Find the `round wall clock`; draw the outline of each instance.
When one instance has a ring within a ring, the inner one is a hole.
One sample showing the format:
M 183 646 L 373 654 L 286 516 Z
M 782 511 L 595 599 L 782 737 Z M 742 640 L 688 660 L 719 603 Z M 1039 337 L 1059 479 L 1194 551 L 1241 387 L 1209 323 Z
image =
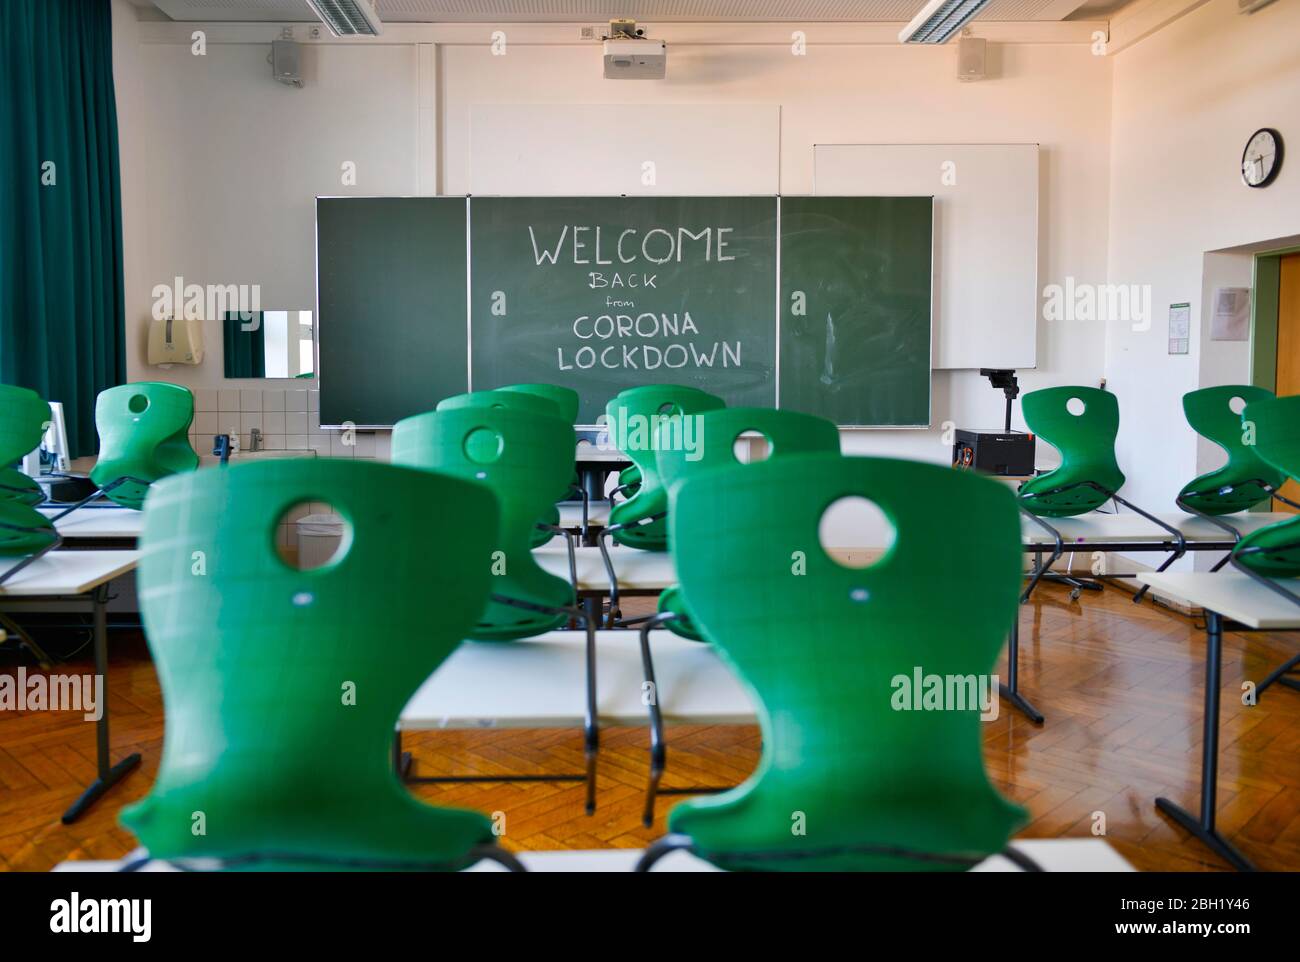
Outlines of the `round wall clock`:
M 1254 133 L 1248 141 L 1242 156 L 1241 165 L 1241 173 L 1244 184 L 1249 187 L 1260 188 L 1267 186 L 1274 180 L 1280 169 L 1283 155 L 1283 144 L 1281 136 L 1276 129 L 1262 128 Z

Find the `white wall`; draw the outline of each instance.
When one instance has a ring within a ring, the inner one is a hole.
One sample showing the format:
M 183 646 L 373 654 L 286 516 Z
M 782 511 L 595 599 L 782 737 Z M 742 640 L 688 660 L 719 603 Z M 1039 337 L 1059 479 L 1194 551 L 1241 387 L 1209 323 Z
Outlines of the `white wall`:
M 821 143 L 985 143 L 1036 142 L 1042 144 L 1042 283 L 1058 282 L 1066 275 L 1104 281 L 1111 79 L 1109 59 L 1092 55 L 1088 44 L 1005 44 L 995 48 L 995 78 L 971 84 L 955 80 L 954 49 L 919 49 L 893 44 L 810 47 L 807 57 L 793 57 L 788 43 L 702 46 L 670 51 L 669 78 L 663 83 L 604 82 L 589 47 L 514 45 L 506 57 L 493 56 L 488 46 L 453 45 L 442 50 L 443 191 L 463 193 L 471 187 L 470 120 L 475 105 L 495 103 L 609 104 L 609 137 L 635 114 L 620 104 L 775 104 L 780 106 L 780 191 L 785 194 L 813 194 L 813 145 Z M 933 430 L 852 432 L 845 436 L 846 452 L 883 453 L 944 462 L 952 447 L 943 443 L 941 425 L 948 419 L 968 428 L 1000 425 L 1004 398 L 975 372 L 936 372 L 933 381 Z M 1024 388 L 1065 382 L 1096 383 L 1103 373 L 1103 327 L 1096 323 L 1047 326 L 1040 321 L 1039 370 L 1024 374 Z M 704 147 L 693 158 L 702 179 L 716 180 L 715 154 Z M 546 175 L 520 164 L 516 192 L 525 193 Z M 573 162 L 559 144 L 551 156 L 534 158 L 534 166 Z
M 321 45 L 304 49 L 302 90 L 277 83 L 270 77 L 269 44 L 209 44 L 205 56 L 194 56 L 188 43 L 145 43 L 119 58 L 119 102 L 131 105 L 129 121 L 122 122 L 124 180 L 134 185 L 124 204 L 129 349 L 128 370 L 131 379 L 161 378 L 197 388 L 261 387 L 267 382 L 229 381 L 222 374 L 222 333 L 218 325 L 204 325 L 207 356 L 201 365 L 163 370 L 146 366 L 144 334 L 153 303 L 152 288 L 181 275 L 186 283 L 259 285 L 263 309 L 315 310 L 315 196 L 339 194 L 409 195 L 417 193 L 420 158 L 417 146 L 417 54 L 415 45 Z M 342 185 L 342 164 L 356 164 L 357 186 Z M 270 382 L 300 389 L 304 382 Z
M 1278 128 L 1295 143 L 1300 142 L 1300 3 L 1278 2 L 1249 17 L 1237 14 L 1235 0 L 1213 0 L 1114 56 L 1109 243 L 1109 276 L 1112 283 L 1151 284 L 1154 316 L 1150 331 L 1138 333 L 1122 322 L 1107 326 L 1106 374 L 1122 405 L 1119 460 L 1128 477 L 1125 493 L 1138 504 L 1168 511 L 1178 490 L 1208 462 L 1182 417 L 1181 396 L 1198 387 L 1249 380 L 1248 353 L 1243 344 L 1209 341 L 1207 296 L 1226 279 L 1249 281 L 1248 260 L 1239 255 L 1206 258 L 1207 252 L 1293 235 L 1300 231 L 1300 164 L 1291 156 L 1272 186 L 1258 191 L 1243 187 L 1239 173 L 1240 155 L 1251 133 L 1264 125 Z M 1167 355 L 1168 304 L 1185 301 L 1192 303 L 1191 355 Z

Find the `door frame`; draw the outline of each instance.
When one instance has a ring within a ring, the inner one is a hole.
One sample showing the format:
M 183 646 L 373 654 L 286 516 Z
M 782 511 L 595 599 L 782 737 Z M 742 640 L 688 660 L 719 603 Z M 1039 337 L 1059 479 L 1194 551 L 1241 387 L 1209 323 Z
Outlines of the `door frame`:
M 1251 340 L 1250 353 L 1250 384 L 1276 393 L 1276 371 L 1281 262 L 1282 258 L 1294 254 L 1300 254 L 1300 246 L 1256 253 L 1253 259 Z

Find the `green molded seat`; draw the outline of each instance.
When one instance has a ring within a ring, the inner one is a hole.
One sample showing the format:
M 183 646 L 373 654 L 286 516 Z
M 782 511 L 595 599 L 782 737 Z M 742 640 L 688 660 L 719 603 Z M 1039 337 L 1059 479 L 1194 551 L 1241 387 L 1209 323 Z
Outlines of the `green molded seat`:
M 824 454 L 790 456 L 694 476 L 678 486 L 669 523 L 675 542 L 693 545 L 676 557 L 683 595 L 703 634 L 748 687 L 758 707 L 764 753 L 753 776 L 724 794 L 684 800 L 669 813 L 670 839 L 684 836 L 696 854 L 724 868 L 778 870 L 937 870 L 955 865 L 855 849 L 869 845 L 978 860 L 1000 851 L 1028 813 L 998 795 L 986 777 L 977 694 L 959 709 L 955 690 L 967 693 L 991 673 L 1016 616 L 1021 564 L 1019 516 L 1012 493 L 997 481 L 921 462 Z M 826 508 L 844 496 L 870 498 L 897 531 L 893 545 L 875 565 L 859 571 L 841 566 L 819 547 L 819 523 Z M 904 689 L 919 673 L 943 679 L 952 699 L 945 710 L 895 710 L 915 703 Z M 971 553 L 933 551 L 959 529 Z M 932 585 L 945 584 L 943 604 L 935 604 Z M 705 540 L 692 535 L 706 528 L 716 534 Z
M 612 507 L 609 521 L 612 538 L 621 544 L 648 550 L 664 551 L 667 546 L 667 528 L 665 519 L 659 516 L 668 510 L 667 492 L 659 478 L 656 459 L 661 428 L 672 433 L 690 429 L 680 419 L 725 407 L 723 399 L 694 388 L 677 385 L 647 385 L 623 391 L 608 403 L 606 413 L 611 442 L 633 461 L 639 472 L 639 486 L 631 498 Z M 673 446 L 666 433 L 664 446 Z
M 15 502 L 32 506 L 39 504 L 44 500 L 44 492 L 34 480 L 11 466 L 38 446 L 51 416 L 50 406 L 35 391 L 12 385 L 0 385 L 0 502 Z
M 470 392 L 449 397 L 439 402 L 435 410 L 439 411 L 470 407 L 506 408 L 527 410 L 542 414 L 564 418 L 567 410 L 564 398 L 541 390 L 524 390 L 528 388 L 546 388 L 550 385 L 522 385 L 510 387 Z M 534 527 L 530 537 L 530 544 L 534 549 L 551 541 L 555 534 L 551 528 L 560 526 L 561 517 L 558 505 L 552 502 L 539 518 L 539 524 L 549 527 Z M 570 489 L 566 486 L 555 500 L 565 500 Z M 576 417 L 577 396 L 575 391 L 573 395 L 573 406 Z M 564 392 L 570 389 L 555 388 L 555 392 Z
M 530 553 L 531 539 L 538 518 L 543 516 L 573 470 L 572 427 L 558 416 L 510 406 L 451 407 L 401 420 L 392 432 L 392 463 L 444 473 L 480 483 L 495 493 L 501 508 L 499 529 L 481 563 L 493 572 L 492 594 L 552 609 L 574 605 L 573 585 L 544 571 Z M 532 636 L 560 626 L 569 618 L 565 613 L 537 612 L 491 600 L 470 637 L 481 640 L 508 640 Z
M 838 454 L 840 450 L 839 432 L 834 423 L 816 416 L 767 408 L 725 408 L 701 414 L 697 422 L 705 442 L 694 458 L 683 448 L 658 451 L 657 468 L 661 483 L 669 493 L 670 511 L 674 492 L 681 482 L 708 471 L 737 466 L 735 443 L 745 432 L 760 432 L 768 443 L 768 459 L 800 454 Z M 660 593 L 658 611 L 678 615 L 677 619 L 665 622 L 663 626 L 686 638 L 702 640 L 691 622 L 679 586 L 673 586 Z M 698 541 L 711 537 L 708 529 L 692 533 L 688 542 L 681 546 L 681 550 L 691 550 Z M 765 519 L 755 518 L 755 524 L 765 523 Z
M 1300 395 L 1258 400 L 1248 404 L 1242 414 L 1242 421 L 1253 424 L 1255 432 L 1255 451 L 1262 460 L 1285 477 L 1300 480 Z M 1234 560 L 1254 572 L 1272 578 L 1300 577 L 1300 513 L 1293 517 L 1254 531 L 1243 537 L 1233 552 Z
M 52 546 L 58 541 L 58 536 L 52 521 L 29 504 L 21 501 L 10 501 L 0 500 L 0 557 L 10 557 L 34 554 Z
M 1248 405 L 1272 399 L 1273 393 L 1265 389 L 1249 385 L 1224 385 L 1196 390 L 1183 395 L 1183 408 L 1189 424 L 1199 434 L 1222 448 L 1229 460 L 1220 468 L 1197 477 L 1183 488 L 1177 498 L 1179 505 L 1210 516 L 1219 516 L 1247 510 L 1268 498 L 1270 489 L 1280 488 L 1285 479 L 1285 473 L 1269 464 L 1259 456 L 1255 445 L 1245 443 L 1242 414 L 1232 410 L 1233 400 L 1240 399 Z
M 1021 398 L 1023 418 L 1030 431 L 1059 450 L 1063 462 L 1056 469 L 1025 482 L 1018 491 L 1021 506 L 1032 514 L 1044 517 L 1072 517 L 1100 508 L 1123 486 L 1125 478 L 1116 461 L 1115 445 L 1119 424 L 1119 408 L 1115 395 L 1099 389 L 1079 386 L 1066 386 L 1029 392 Z M 1076 398 L 1085 406 L 1080 414 L 1072 414 L 1067 405 Z
M 558 385 L 543 383 L 529 383 L 504 386 L 497 390 L 517 392 L 544 398 L 555 404 L 562 418 L 571 424 L 576 424 L 579 411 L 580 400 L 578 392 L 570 388 Z
M 140 509 L 152 483 L 170 475 L 194 470 L 200 462 L 187 437 L 194 412 L 193 395 L 187 387 L 161 382 L 138 382 L 107 389 L 99 394 L 96 405 L 96 424 L 100 441 L 97 461 L 90 474 L 91 480 L 113 501 L 126 507 Z
M 156 484 L 145 509 L 138 579 L 143 622 L 163 692 L 167 721 L 160 770 L 148 796 L 120 814 L 154 859 L 218 858 L 233 868 L 460 868 L 479 860 L 475 848 L 493 842 L 491 820 L 477 812 L 434 807 L 411 796 L 393 770 L 393 730 L 408 698 L 462 640 L 482 609 L 492 580 L 486 565 L 465 565 L 463 558 L 487 556 L 498 513 L 491 491 L 455 478 L 368 461 L 284 458 L 171 477 Z M 316 570 L 297 571 L 280 560 L 274 547 L 280 518 L 293 504 L 328 500 L 351 526 L 340 555 Z

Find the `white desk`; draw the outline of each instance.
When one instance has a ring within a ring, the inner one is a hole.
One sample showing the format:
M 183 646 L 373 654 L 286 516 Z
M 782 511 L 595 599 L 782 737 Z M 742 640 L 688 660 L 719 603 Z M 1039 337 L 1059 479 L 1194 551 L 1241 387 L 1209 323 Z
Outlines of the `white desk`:
M 559 503 L 560 517 L 560 525 L 567 528 L 577 528 L 581 526 L 582 520 L 582 502 L 563 502 Z M 588 513 L 588 525 L 607 526 L 610 512 L 610 501 L 602 500 L 589 502 Z
M 1109 543 L 1164 543 L 1172 540 L 1169 532 L 1135 513 L 1104 513 L 1095 511 L 1080 516 L 1064 518 L 1044 518 L 1047 524 L 1059 531 L 1068 551 L 1072 543 L 1092 542 Z M 1233 539 L 1226 531 L 1199 517 L 1182 512 L 1153 515 L 1179 531 L 1187 541 L 1189 549 L 1194 550 L 1197 543 L 1227 544 L 1230 548 Z M 1222 517 L 1224 521 L 1238 530 L 1244 535 L 1281 520 L 1295 517 L 1291 514 L 1242 512 Z M 1052 546 L 1055 540 L 1040 525 L 1022 516 L 1022 544 Z
M 508 642 L 464 642 L 419 689 L 402 712 L 399 724 L 402 730 L 578 727 L 584 724 L 585 658 L 585 631 L 555 631 L 530 639 Z M 650 632 L 660 708 L 666 723 L 735 725 L 756 723 L 755 708 L 743 688 L 708 645 L 683 639 L 665 630 Z M 597 632 L 597 715 L 600 725 L 637 727 L 646 723 L 648 711 L 643 701 L 643 670 L 636 630 L 603 630 Z
M 1134 872 L 1134 868 L 1102 839 L 1015 839 L 1012 846 L 1038 863 L 1045 871 L 1066 872 Z M 631 872 L 643 853 L 637 849 L 520 852 L 516 855 L 529 872 L 602 873 L 613 872 Z M 653 866 L 653 872 L 717 872 L 721 870 L 700 858 L 679 850 L 666 856 Z M 56 872 L 117 872 L 122 865 L 143 855 L 143 850 L 136 850 L 120 861 L 72 860 L 60 863 L 52 870 Z M 973 868 L 971 872 L 1014 872 L 1020 869 L 1000 856 L 993 856 Z M 152 862 L 140 870 L 148 872 L 174 872 L 180 870 L 164 862 Z M 467 870 L 473 872 L 506 871 L 497 863 L 482 861 Z
M 1253 630 L 1287 630 L 1300 629 L 1300 608 L 1240 571 L 1225 570 L 1217 573 L 1197 572 L 1146 572 L 1138 574 L 1138 580 L 1151 586 L 1154 590 L 1181 600 L 1192 606 L 1205 608 Z M 1289 590 L 1300 593 L 1300 579 L 1280 580 Z
M 1243 630 L 1300 631 L 1300 608 L 1240 571 L 1231 570 L 1217 573 L 1175 573 L 1143 572 L 1137 578 L 1153 589 L 1204 609 L 1206 618 L 1206 674 L 1203 725 L 1201 801 L 1199 818 L 1166 798 L 1156 798 L 1156 806 L 1238 870 L 1253 870 L 1253 865 L 1216 829 L 1218 731 L 1219 725 L 1223 620 L 1227 618 L 1238 623 Z M 1294 579 L 1282 582 L 1293 591 L 1300 591 L 1300 580 Z M 1267 681 L 1256 690 L 1261 693 Z
M 621 593 L 655 593 L 677 584 L 675 565 L 670 553 L 645 551 L 621 546 L 615 546 L 608 549 Z M 575 549 L 575 563 L 579 592 L 607 594 L 611 585 L 598 547 L 582 546 Z M 567 549 L 562 539 L 557 539 L 534 550 L 533 555 L 544 570 L 567 581 L 570 576 Z
M 102 585 L 134 569 L 140 554 L 132 550 L 59 550 L 40 557 L 0 587 L 0 601 L 7 598 L 64 597 L 85 595 Z M 21 562 L 21 558 L 0 558 L 0 575 Z
M 63 539 L 106 540 L 138 539 L 143 528 L 143 515 L 142 511 L 117 506 L 100 508 L 83 508 L 75 510 L 57 522 L 55 528 Z M 65 509 L 48 507 L 39 509 L 48 519 Z
M 115 765 L 110 760 L 107 663 L 107 585 L 113 579 L 135 568 L 140 555 L 135 551 L 101 550 L 93 551 L 59 550 L 37 559 L 0 587 L 0 602 L 11 599 L 58 598 L 79 598 L 89 595 L 92 603 L 95 671 L 103 680 L 101 712 L 96 724 L 98 776 L 61 818 L 64 824 L 74 821 L 113 785 L 139 764 L 140 754 L 130 754 Z M 0 564 L 0 574 L 20 563 L 22 559 L 4 559 Z M 16 628 L 11 622 L 5 626 L 11 630 Z

